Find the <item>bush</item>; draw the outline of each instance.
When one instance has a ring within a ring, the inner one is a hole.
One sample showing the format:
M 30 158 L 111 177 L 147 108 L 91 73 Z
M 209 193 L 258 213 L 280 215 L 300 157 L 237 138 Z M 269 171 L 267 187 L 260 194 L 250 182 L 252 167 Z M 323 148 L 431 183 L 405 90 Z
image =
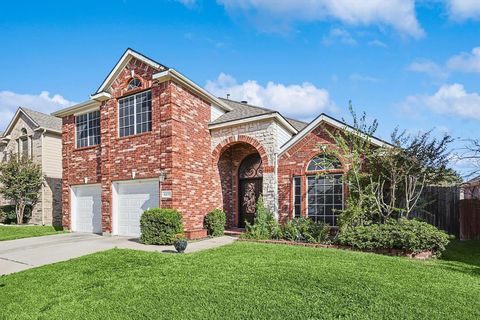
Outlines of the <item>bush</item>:
M 262 197 L 260 196 L 257 202 L 256 207 L 256 212 L 253 225 L 246 223 L 246 232 L 244 235 L 245 238 L 260 240 L 277 239 L 281 239 L 281 230 L 280 226 L 273 215 L 265 206 Z
M 177 210 L 171 209 L 163 209 L 156 208 L 147 210 L 143 213 L 140 221 L 141 235 L 140 241 L 145 244 L 169 245 L 173 244 L 177 235 L 183 235 L 184 232 L 183 227 L 182 216 Z
M 222 236 L 224 233 L 226 221 L 226 215 L 222 210 L 218 209 L 214 209 L 214 210 L 206 215 L 204 221 L 204 226 L 206 230 L 207 228 L 208 235 L 215 236 Z
M 366 226 L 360 226 L 344 228 L 340 233 L 338 237 L 338 242 L 343 245 L 346 245 L 363 250 L 388 249 L 399 249 L 407 252 L 420 253 L 418 252 L 430 251 L 435 255 L 439 256 L 444 250 L 449 241 L 449 237 L 445 232 L 438 229 L 434 226 L 417 220 L 408 220 L 403 218 L 396 220 L 389 220 L 384 224 L 374 224 Z
M 282 238 L 286 240 L 291 241 L 313 243 L 325 243 L 329 241 L 330 229 L 328 225 L 321 223 L 316 223 L 310 219 L 304 218 L 297 218 L 288 221 L 281 227 L 282 231 Z
M 17 222 L 16 214 L 14 205 L 6 205 L 0 207 L 0 223 L 9 224 L 16 224 Z M 32 214 L 32 210 L 31 206 L 26 206 L 24 212 L 23 223 L 27 223 L 30 219 Z

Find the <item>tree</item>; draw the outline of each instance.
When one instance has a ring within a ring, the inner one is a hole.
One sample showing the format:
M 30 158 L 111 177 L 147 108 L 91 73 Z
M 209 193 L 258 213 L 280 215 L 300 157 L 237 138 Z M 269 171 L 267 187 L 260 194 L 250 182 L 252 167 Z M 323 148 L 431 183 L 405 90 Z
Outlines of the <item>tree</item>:
M 17 159 L 16 157 L 12 157 L 9 161 L 1 165 L 0 166 L 0 192 L 4 197 L 12 202 L 15 206 L 17 224 L 22 224 L 24 215 L 25 207 L 29 205 L 33 206 L 37 203 L 40 191 L 43 181 L 43 174 L 40 166 L 27 159 Z

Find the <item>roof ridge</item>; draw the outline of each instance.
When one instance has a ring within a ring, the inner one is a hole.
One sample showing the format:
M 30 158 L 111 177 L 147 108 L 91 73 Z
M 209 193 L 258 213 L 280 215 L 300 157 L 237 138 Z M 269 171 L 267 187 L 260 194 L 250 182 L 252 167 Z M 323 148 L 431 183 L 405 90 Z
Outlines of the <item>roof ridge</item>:
M 240 101 L 228 99 L 227 98 L 217 97 L 220 99 L 224 101 L 228 101 L 239 104 L 245 106 L 253 108 L 260 109 L 266 111 L 274 112 L 278 112 L 278 111 L 268 108 L 257 106 L 246 103 L 244 103 Z

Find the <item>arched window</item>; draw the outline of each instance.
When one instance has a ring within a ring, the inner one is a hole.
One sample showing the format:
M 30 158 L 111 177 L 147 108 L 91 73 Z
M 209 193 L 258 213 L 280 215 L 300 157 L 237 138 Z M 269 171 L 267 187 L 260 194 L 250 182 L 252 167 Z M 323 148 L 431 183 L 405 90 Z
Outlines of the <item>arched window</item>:
M 331 155 L 322 153 L 316 156 L 312 159 L 308 165 L 307 170 L 310 171 L 315 171 L 330 170 L 341 169 L 342 165 L 340 161 L 335 157 Z
M 24 128 L 21 129 L 21 134 L 22 136 L 26 136 L 27 134 L 27 130 Z
M 128 88 L 126 89 L 130 90 L 138 88 L 140 88 L 142 84 L 140 80 L 138 78 L 134 78 L 131 80 L 130 81 L 128 85 Z

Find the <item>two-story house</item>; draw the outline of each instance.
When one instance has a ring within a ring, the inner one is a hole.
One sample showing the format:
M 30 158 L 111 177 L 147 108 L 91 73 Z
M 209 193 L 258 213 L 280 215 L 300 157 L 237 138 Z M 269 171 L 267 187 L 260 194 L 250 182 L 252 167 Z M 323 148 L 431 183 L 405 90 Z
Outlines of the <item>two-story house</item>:
M 4 132 L 0 134 L 0 161 L 4 162 L 8 160 L 12 157 L 28 157 L 41 166 L 44 177 L 44 182 L 40 192 L 39 199 L 32 211 L 32 215 L 29 222 L 34 224 L 51 225 L 62 225 L 61 214 L 61 197 L 62 161 L 61 157 L 62 141 L 61 136 L 62 122 L 59 118 L 21 107 L 17 111 Z M 9 201 L 0 195 L 0 205 L 8 205 Z
M 226 99 L 217 98 L 174 69 L 165 66 L 133 50 L 128 49 L 89 100 L 53 114 L 63 119 L 63 225 L 75 231 L 113 234 L 136 237 L 140 234 L 139 223 L 141 213 L 146 209 L 154 207 L 176 208 L 182 213 L 187 236 L 192 237 L 204 236 L 203 224 L 204 216 L 214 208 L 222 208 L 227 214 L 229 227 L 245 227 L 245 221 L 253 221 L 256 201 L 261 193 L 266 204 L 282 222 L 293 217 L 307 216 L 315 220 L 336 225 L 335 210 L 343 207 L 345 192 L 340 178 L 346 166 L 339 158 L 331 168 L 320 167 L 318 159 L 332 156 L 319 148 L 319 144 L 332 147 L 333 142 L 326 130 L 348 129 L 344 124 L 323 114 L 308 123 L 286 118 L 276 111 Z M 383 141 L 373 138 L 373 144 L 384 145 Z M 327 173 L 319 177 L 318 172 Z

